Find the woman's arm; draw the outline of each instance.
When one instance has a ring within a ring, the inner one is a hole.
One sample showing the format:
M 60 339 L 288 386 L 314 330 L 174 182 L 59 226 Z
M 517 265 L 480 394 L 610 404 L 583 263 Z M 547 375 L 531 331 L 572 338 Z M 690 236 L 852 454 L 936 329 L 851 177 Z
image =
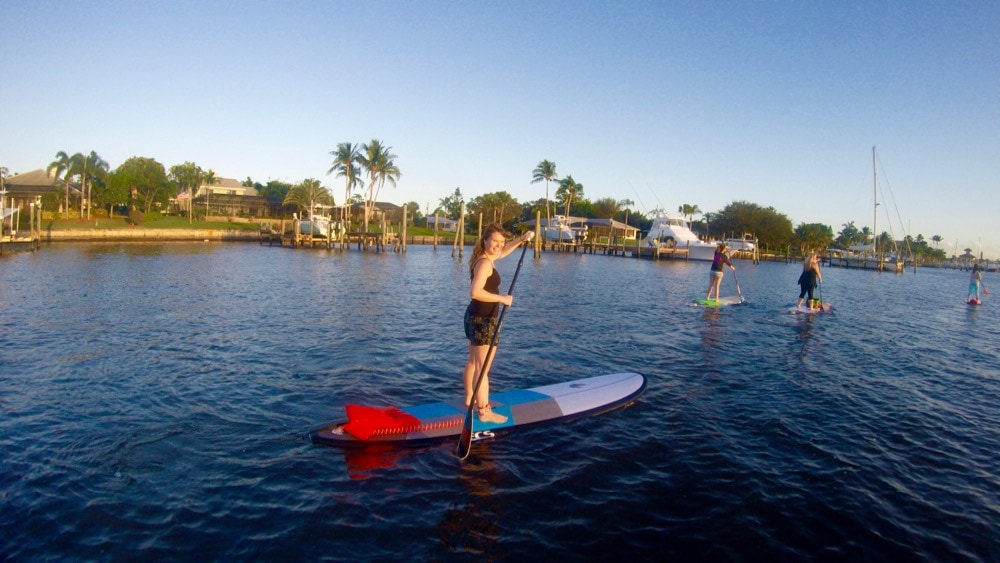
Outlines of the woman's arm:
M 507 242 L 503 250 L 500 255 L 500 258 L 506 257 L 511 253 L 524 241 L 529 241 L 533 238 L 534 234 L 532 231 L 527 231 L 522 235 Z
M 485 285 L 493 270 L 493 264 L 488 258 L 481 258 L 475 267 L 470 292 L 470 298 L 477 301 L 490 303 L 497 302 L 509 307 L 512 303 L 512 297 L 491 293 L 485 289 Z

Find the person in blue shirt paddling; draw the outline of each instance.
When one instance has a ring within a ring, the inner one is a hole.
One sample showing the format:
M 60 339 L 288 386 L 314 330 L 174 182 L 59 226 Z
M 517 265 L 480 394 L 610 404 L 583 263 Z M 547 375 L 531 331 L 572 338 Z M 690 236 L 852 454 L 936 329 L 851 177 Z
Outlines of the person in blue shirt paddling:
M 973 265 L 970 277 L 968 302 L 978 303 L 980 299 L 980 288 L 982 281 L 982 273 L 978 262 L 973 264 Z
M 720 297 L 719 293 L 724 273 L 724 266 L 728 265 L 731 270 L 735 271 L 735 267 L 731 262 L 726 252 L 728 246 L 723 242 L 719 242 L 715 251 L 710 272 L 709 284 L 705 299 L 710 301 L 713 290 L 714 290 L 717 301 Z
M 530 231 L 508 242 L 501 225 L 491 225 L 486 228 L 476 245 L 470 260 L 471 298 L 464 317 L 465 334 L 469 342 L 468 347 L 469 355 L 463 374 L 465 393 L 465 404 L 468 408 L 474 399 L 480 420 L 492 423 L 503 423 L 508 418 L 492 411 L 489 402 L 489 384 L 488 375 L 492 362 L 484 364 L 498 324 L 499 306 L 511 307 L 513 299 L 511 295 L 500 295 L 501 278 L 493 263 L 510 254 L 523 242 L 530 241 L 535 233 Z M 481 371 L 482 380 L 476 398 L 472 397 L 477 375 Z
M 803 270 L 797 282 L 801 288 L 796 307 L 800 307 L 804 297 L 808 296 L 809 309 L 822 308 L 822 304 L 818 304 L 814 298 L 813 293 L 818 284 L 822 283 L 822 277 L 819 266 L 818 257 L 815 252 L 811 252 L 805 259 L 803 263 Z

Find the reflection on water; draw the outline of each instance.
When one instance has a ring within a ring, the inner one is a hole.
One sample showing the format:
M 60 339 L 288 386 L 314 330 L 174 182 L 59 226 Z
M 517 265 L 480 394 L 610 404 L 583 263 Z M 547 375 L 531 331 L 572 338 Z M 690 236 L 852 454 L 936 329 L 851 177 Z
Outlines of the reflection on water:
M 444 512 L 438 525 L 442 544 L 450 552 L 465 553 L 493 558 L 505 558 L 510 556 L 504 550 L 499 540 L 503 533 L 503 519 L 508 517 L 508 511 L 504 509 L 502 497 L 493 494 L 495 489 L 503 485 L 504 473 L 500 471 L 499 464 L 491 459 L 487 445 L 478 444 L 476 456 L 469 458 L 467 463 L 462 463 L 460 481 L 465 490 L 454 500 L 453 507 Z

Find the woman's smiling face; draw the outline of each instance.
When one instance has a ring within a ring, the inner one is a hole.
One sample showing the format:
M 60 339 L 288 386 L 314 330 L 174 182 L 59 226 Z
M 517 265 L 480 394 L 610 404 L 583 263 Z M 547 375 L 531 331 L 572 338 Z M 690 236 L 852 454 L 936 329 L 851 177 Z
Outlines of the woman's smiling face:
M 499 256 L 502 252 L 506 243 L 505 237 L 500 233 L 493 233 L 486 242 L 486 253 L 491 256 Z

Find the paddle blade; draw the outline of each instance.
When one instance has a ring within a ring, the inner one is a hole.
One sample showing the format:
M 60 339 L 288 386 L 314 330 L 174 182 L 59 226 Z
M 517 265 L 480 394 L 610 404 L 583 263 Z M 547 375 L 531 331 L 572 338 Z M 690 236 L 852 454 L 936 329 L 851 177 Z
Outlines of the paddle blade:
M 473 412 L 471 406 L 467 411 L 457 447 L 457 456 L 461 461 L 467 458 L 471 449 L 472 434 L 473 428 Z

